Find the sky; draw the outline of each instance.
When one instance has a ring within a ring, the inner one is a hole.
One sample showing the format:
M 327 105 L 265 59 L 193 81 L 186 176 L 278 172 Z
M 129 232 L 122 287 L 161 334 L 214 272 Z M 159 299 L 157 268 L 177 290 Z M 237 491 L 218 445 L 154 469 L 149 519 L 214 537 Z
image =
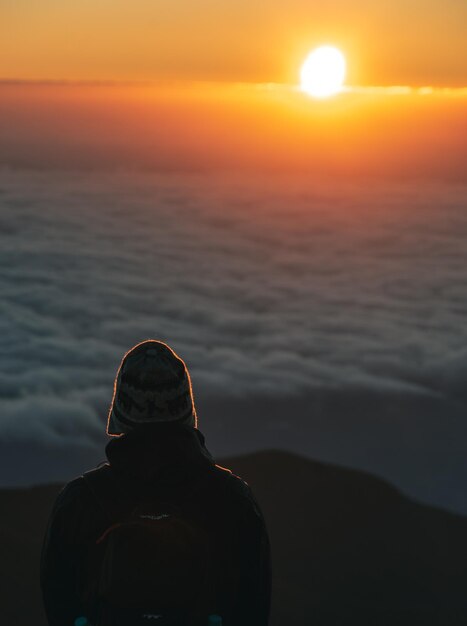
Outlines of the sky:
M 65 0 L 1 0 L 0 77 L 31 80 L 159 80 L 164 79 L 267 83 L 294 83 L 299 66 L 310 49 L 321 43 L 331 43 L 343 49 L 349 60 L 348 83 L 362 85 L 465 86 L 467 82 L 465 26 L 467 22 L 467 4 L 462 0 L 395 0 L 380 2 L 372 0 L 330 0 L 325 2 L 266 0 L 202 0 L 196 3 L 189 0 Z
M 135 167 L 159 170 L 232 169 L 291 171 L 320 175 L 465 179 L 467 116 L 467 53 L 464 32 L 467 21 L 467 5 L 459 0 L 382 2 L 333 0 L 326 3 L 264 1 L 204 2 L 137 0 L 131 3 L 121 0 L 83 0 L 71 2 L 20 0 L 15 2 L 0 0 L 2 32 L 0 39 L 0 165 L 32 167 Z M 344 92 L 323 101 L 314 100 L 298 89 L 300 67 L 310 50 L 323 43 L 334 44 L 346 55 L 348 72 Z
M 188 170 L 203 168 L 290 171 L 347 176 L 410 177 L 461 180 L 465 178 L 467 118 L 467 52 L 464 29 L 467 22 L 467 5 L 459 0 L 382 2 L 333 0 L 326 3 L 262 1 L 214 2 L 101 0 L 69 2 L 21 0 L 14 2 L 0 1 L 2 32 L 0 39 L 0 165 L 34 167 L 129 167 Z M 348 70 L 345 91 L 320 103 L 298 90 L 300 68 L 309 51 L 325 42 L 339 47 L 346 57 Z

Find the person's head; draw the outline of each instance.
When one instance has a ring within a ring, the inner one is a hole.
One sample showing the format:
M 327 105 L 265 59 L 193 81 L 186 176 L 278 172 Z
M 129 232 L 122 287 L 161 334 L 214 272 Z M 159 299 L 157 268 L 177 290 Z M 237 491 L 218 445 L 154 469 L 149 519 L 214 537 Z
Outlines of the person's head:
M 115 379 L 114 391 L 108 418 L 107 431 L 108 435 L 120 435 L 139 428 L 147 424 L 162 423 L 183 424 L 197 428 L 197 417 L 193 399 L 191 380 L 185 364 L 167 344 L 156 340 L 146 340 L 136 345 L 124 355 Z

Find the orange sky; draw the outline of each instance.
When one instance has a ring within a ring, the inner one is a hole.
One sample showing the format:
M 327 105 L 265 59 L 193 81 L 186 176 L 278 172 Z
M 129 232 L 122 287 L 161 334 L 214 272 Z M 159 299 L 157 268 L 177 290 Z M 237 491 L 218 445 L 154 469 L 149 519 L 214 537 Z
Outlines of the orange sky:
M 0 78 L 88 80 L 158 80 L 162 78 L 291 83 L 296 80 L 299 66 L 309 49 L 323 42 L 332 43 L 342 48 L 349 58 L 349 84 L 394 84 L 458 86 L 467 84 L 467 47 L 465 33 L 467 21 L 467 2 L 463 0 L 329 0 L 325 3 L 306 0 L 200 0 L 80 0 L 72 1 L 42 0 L 15 0 L 15 2 L 0 2 Z
M 459 179 L 465 176 L 467 120 L 467 47 L 465 35 L 467 4 L 464 0 L 353 0 L 329 0 L 323 4 L 306 0 L 199 0 L 81 0 L 72 2 L 53 0 L 0 2 L 0 164 L 37 166 L 126 165 L 172 168 L 221 167 L 272 168 L 320 173 L 431 176 Z M 349 91 L 324 101 L 315 101 L 296 90 L 300 67 L 309 50 L 325 42 L 341 47 L 347 58 Z M 410 86 L 407 93 L 392 89 L 394 85 Z M 418 86 L 433 86 L 432 91 L 419 91 Z M 91 81 L 108 81 L 99 86 Z

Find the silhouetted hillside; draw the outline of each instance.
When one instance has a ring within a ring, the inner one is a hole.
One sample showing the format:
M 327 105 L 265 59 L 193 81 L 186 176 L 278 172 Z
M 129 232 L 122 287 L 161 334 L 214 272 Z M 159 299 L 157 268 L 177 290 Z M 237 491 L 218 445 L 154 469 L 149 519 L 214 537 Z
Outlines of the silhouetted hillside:
M 264 509 L 272 541 L 275 577 L 273 625 L 316 626 L 352 625 L 385 626 L 405 625 L 410 626 L 453 626 L 467 623 L 467 519 L 413 502 L 386 483 L 368 474 L 310 461 L 290 454 L 274 451 L 233 459 L 228 464 L 252 484 Z
M 263 508 L 268 523 L 273 551 L 274 587 L 273 626 L 303 626 L 366 625 L 370 626 L 417 625 L 458 626 L 467 622 L 467 519 L 410 501 L 386 483 L 367 474 L 314 462 L 284 452 L 270 451 L 229 459 L 223 462 L 251 484 Z M 1 623 L 22 626 L 43 626 L 45 622 L 41 607 L 38 579 L 39 553 L 46 520 L 59 487 L 55 485 L 24 489 L 0 491 L 0 544 L 2 557 L 0 575 Z

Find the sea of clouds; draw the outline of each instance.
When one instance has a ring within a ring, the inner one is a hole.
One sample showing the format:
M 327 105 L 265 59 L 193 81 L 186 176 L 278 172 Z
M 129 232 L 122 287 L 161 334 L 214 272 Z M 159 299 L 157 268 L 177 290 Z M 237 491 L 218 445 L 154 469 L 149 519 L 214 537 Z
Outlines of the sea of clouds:
M 415 496 L 467 512 L 464 494 L 467 466 L 464 456 L 467 398 L 467 186 L 449 183 L 336 183 L 332 180 L 192 174 L 140 174 L 125 172 L 29 172 L 0 170 L 0 446 L 3 458 L 1 484 L 57 478 L 97 456 L 116 369 L 125 350 L 149 337 L 165 340 L 185 359 L 191 371 L 201 422 L 216 453 L 234 454 L 263 447 L 283 448 L 374 471 L 396 482 Z M 18 459 L 24 470 L 12 469 Z

